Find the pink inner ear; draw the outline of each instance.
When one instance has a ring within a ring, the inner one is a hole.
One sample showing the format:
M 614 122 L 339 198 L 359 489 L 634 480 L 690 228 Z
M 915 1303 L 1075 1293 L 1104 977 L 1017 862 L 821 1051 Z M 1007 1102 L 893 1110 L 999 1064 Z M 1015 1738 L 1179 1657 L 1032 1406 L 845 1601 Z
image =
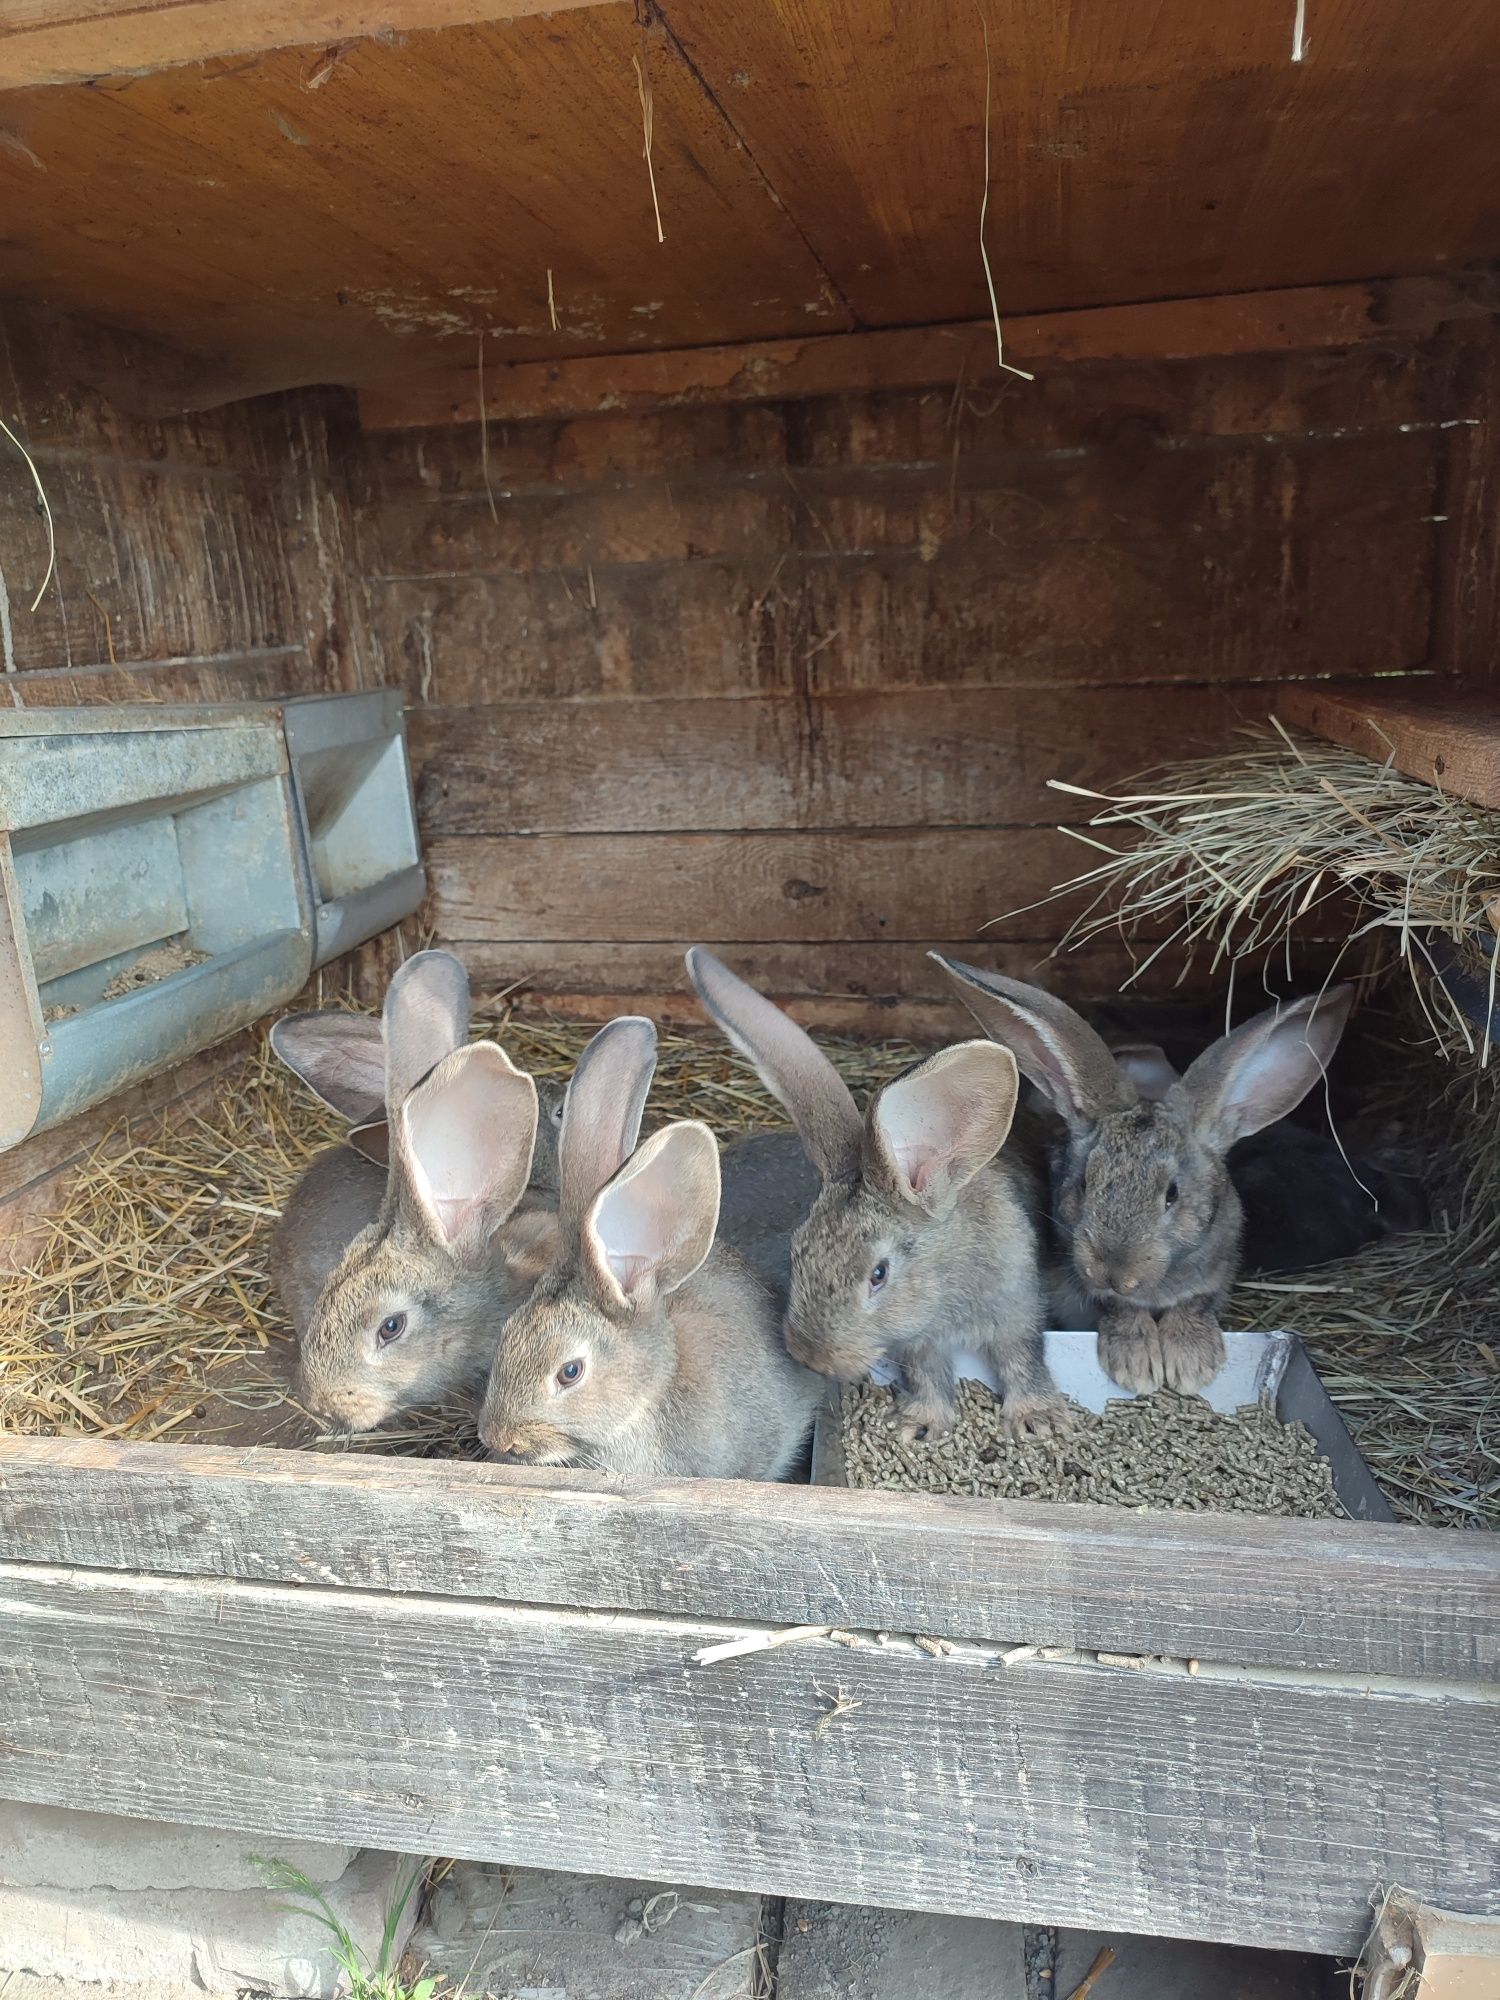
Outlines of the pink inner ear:
M 440 1196 L 428 1189 L 428 1202 L 446 1240 L 452 1242 L 457 1238 L 480 1205 L 480 1197 Z
M 608 1252 L 607 1261 L 611 1272 L 627 1296 L 632 1295 L 651 1266 L 651 1259 L 643 1255 L 632 1255 L 622 1252 Z
M 897 1166 L 912 1191 L 919 1194 L 926 1191 L 938 1173 L 942 1156 L 936 1149 L 913 1143 L 893 1149 Z

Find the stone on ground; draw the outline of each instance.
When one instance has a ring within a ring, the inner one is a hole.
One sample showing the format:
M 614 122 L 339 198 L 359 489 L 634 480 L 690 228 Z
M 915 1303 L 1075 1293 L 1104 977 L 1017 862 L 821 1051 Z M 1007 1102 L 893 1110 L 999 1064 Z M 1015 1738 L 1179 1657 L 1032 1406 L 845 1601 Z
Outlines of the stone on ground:
M 747 2000 L 758 1989 L 754 1983 L 761 1938 L 761 1898 L 731 1892 L 459 1862 L 443 1877 L 432 1896 L 428 1920 L 412 1940 L 407 1963 L 417 1970 L 463 1980 L 467 2000 Z

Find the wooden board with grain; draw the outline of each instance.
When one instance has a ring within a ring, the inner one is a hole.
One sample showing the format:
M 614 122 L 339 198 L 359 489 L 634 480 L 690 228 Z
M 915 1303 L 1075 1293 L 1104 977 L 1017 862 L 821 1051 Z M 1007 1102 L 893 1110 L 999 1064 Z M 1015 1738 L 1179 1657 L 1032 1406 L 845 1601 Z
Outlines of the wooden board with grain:
M 459 835 L 820 829 L 976 827 L 989 823 L 1046 825 L 1088 817 L 1088 803 L 1047 788 L 1051 777 L 1097 787 L 1159 760 L 1167 743 L 1177 756 L 1223 748 L 1236 722 L 1261 717 L 1268 698 L 1258 691 L 1161 687 L 1144 700 L 1139 690 L 1050 690 L 935 689 L 928 692 L 640 701 L 526 702 L 415 710 L 409 729 L 419 808 L 428 839 Z
M 955 942 L 925 938 L 901 943 L 720 939 L 713 948 L 729 963 L 809 1029 L 936 1041 L 963 1039 L 972 1025 L 925 954 L 932 945 L 953 953 Z M 511 993 L 520 1011 L 601 1024 L 619 1013 L 644 1012 L 664 1025 L 702 1029 L 703 1012 L 686 978 L 683 955 L 697 939 L 603 944 L 590 941 L 495 941 L 445 937 L 445 944 L 464 960 L 479 993 Z M 1056 935 L 997 939 L 988 933 L 962 944 L 961 957 L 1081 1001 L 1116 994 L 1149 950 L 1109 935 L 1078 950 L 1058 951 Z M 1170 961 L 1167 981 L 1146 982 L 1143 992 L 1196 1000 L 1215 990 L 1217 974 L 1200 959 L 1186 976 Z M 1292 980 L 1314 981 L 1335 961 L 1341 940 L 1308 939 L 1298 951 Z M 365 998 L 381 999 L 394 962 L 371 965 Z M 1032 913 L 1032 927 L 1040 933 L 1055 919 L 1046 908 Z M 1275 991 L 1287 977 L 1281 963 L 1265 969 Z
M 348 1585 L 328 1557 L 385 1545 L 366 1511 L 351 1539 L 326 1547 L 317 1496 L 296 1479 L 272 1503 L 308 1566 L 297 1585 L 183 1571 L 183 1545 L 207 1549 L 215 1517 L 169 1503 L 174 1573 L 0 1560 L 0 1791 L 12 1797 L 291 1836 L 861 1903 L 1349 1952 L 1364 1935 L 1371 1893 L 1391 1879 L 1473 1909 L 1495 1908 L 1500 1882 L 1487 1830 L 1499 1803 L 1500 1691 L 1487 1679 L 1233 1665 L 1111 1667 L 1087 1653 L 1002 1665 L 999 1648 L 959 1643 L 944 1657 L 864 1628 L 853 1647 L 822 1637 L 701 1668 L 696 1650 L 745 1628 L 742 1617 L 578 1607 Z M 787 1544 L 731 1501 L 727 1516 L 699 1515 L 698 1493 L 653 1555 L 650 1496 L 621 1495 L 631 1514 L 609 1583 L 656 1573 L 659 1592 L 755 1564 L 785 1579 Z M 842 1626 L 839 1585 L 851 1567 L 820 1543 L 801 1567 Z M 535 1573 L 573 1565 L 576 1542 L 545 1501 L 532 1523 L 555 1531 Z M 1284 1540 L 1260 1588 L 1295 1590 L 1296 1561 Z M 907 1530 L 907 1574 L 931 1574 L 928 1539 Z M 147 1545 L 165 1546 L 148 1487 L 140 1511 Z M 1035 1572 L 1053 1584 L 1067 1572 L 1044 1543 Z M 400 1548 L 445 1546 L 428 1519 Z M 460 1549 L 474 1549 L 484 1503 L 464 1522 Z M 235 1532 L 217 1545 L 221 1572 L 235 1564 Z M 1163 1578 L 1179 1592 L 1192 1559 Z M 122 1539 L 112 1522 L 93 1551 Z M 851 1570 L 870 1566 L 862 1539 Z
M 514 420 L 609 411 L 651 413 L 664 408 L 773 400 L 986 380 L 993 372 L 994 322 L 966 322 L 723 346 L 543 362 L 502 362 L 485 376 L 485 410 L 495 419 Z M 1485 312 L 1472 287 L 1433 277 L 1176 299 L 1006 318 L 1004 335 L 1012 364 L 1043 370 L 1055 364 L 1200 359 L 1228 355 L 1348 349 L 1373 341 L 1385 348 L 1421 341 L 1449 319 Z M 456 367 L 362 393 L 361 418 L 372 430 L 474 421 L 479 412 L 477 379 Z
M 744 9 L 734 0 L 664 0 L 667 22 L 862 323 L 878 326 L 982 316 L 987 304 L 975 239 L 982 170 L 987 69 L 991 78 L 988 242 L 1002 311 L 1009 317 L 1063 306 L 1220 293 L 1432 268 L 1441 249 L 1455 260 L 1493 254 L 1483 186 L 1500 168 L 1500 127 L 1493 115 L 1500 19 L 1484 0 L 1457 0 L 1436 14 L 1416 14 L 1396 0 L 1330 0 L 1310 26 L 1308 59 L 1293 59 L 1293 13 L 1237 4 L 1204 9 L 1192 0 L 1120 0 L 1084 23 L 1063 7 L 1005 11 L 986 22 L 965 0 L 823 0 L 818 6 Z M 1367 118 L 1387 132 L 1376 154 L 1363 138 Z
M 696 1481 L 643 1485 L 592 1473 L 285 1451 L 0 1438 L 0 1560 L 402 1594 L 796 1625 L 830 1623 L 999 1643 L 1026 1642 L 1286 1667 L 1500 1682 L 1500 1536 L 1249 1516 L 1173 1515 L 774 1484 Z
M 978 830 L 547 835 L 434 839 L 426 848 L 433 920 L 444 938 L 635 943 L 665 937 L 794 941 L 976 939 L 988 924 L 1000 939 L 1035 935 L 1036 919 L 1017 914 L 1087 862 L 1087 852 L 1049 828 L 990 828 Z M 1061 930 L 1076 899 L 1048 910 L 1048 921 Z
M 1500 701 L 1492 694 L 1455 695 L 1438 688 L 1429 698 L 1377 688 L 1310 685 L 1277 692 L 1276 713 L 1287 723 L 1357 751 L 1380 764 L 1389 763 L 1402 774 L 1434 785 L 1445 793 L 1493 809 L 1500 809 Z
M 1392 1 L 1329 0 L 1306 63 L 1291 60 L 1289 23 L 1242 0 L 1206 15 L 1189 0 L 1123 0 L 1085 31 L 1056 9 L 994 21 L 987 58 L 980 17 L 962 0 L 829 0 L 820 7 L 743 9 L 724 0 L 667 0 L 644 20 L 622 0 L 535 10 L 534 0 L 403 0 L 298 6 L 287 0 L 11 0 L 0 36 L 0 291 L 50 300 L 174 342 L 184 353 L 183 391 L 199 402 L 328 380 L 367 388 L 370 412 L 398 421 L 475 404 L 480 332 L 497 370 L 516 363 L 500 407 L 529 412 L 615 392 L 610 374 L 545 375 L 623 356 L 622 397 L 870 382 L 871 368 L 927 376 L 925 327 L 985 327 L 989 307 L 976 232 L 984 178 L 986 74 L 991 82 L 988 237 L 999 302 L 1022 355 L 1045 366 L 1111 353 L 1222 351 L 1224 342 L 1405 338 L 1431 321 L 1356 295 L 1375 273 L 1435 277 L 1500 253 L 1489 188 L 1500 159 L 1491 105 L 1500 34 L 1483 0 L 1454 0 L 1431 22 Z M 894 333 L 875 361 L 816 353 L 808 334 Z M 1195 333 L 1117 329 L 1107 315 L 1135 303 L 1150 328 L 1160 303 Z M 643 153 L 644 114 L 632 57 L 647 73 L 662 242 Z M 1347 285 L 1347 301 L 1236 307 L 1235 295 L 1320 293 Z M 1100 308 L 1102 324 L 1034 332 L 1029 321 Z M 976 341 L 975 380 L 997 383 L 994 351 Z M 668 349 L 665 373 L 635 362 Z
M 319 0 L 114 0 L 7 0 L 6 18 L 0 22 L 0 90 L 43 84 L 96 82 L 111 75 L 145 74 L 155 69 L 294 46 L 320 46 L 330 52 L 359 37 L 515 18 L 537 10 L 554 13 L 595 0 Z
M 310 383 L 406 379 L 425 358 L 476 364 L 482 331 L 492 359 L 710 342 L 853 325 L 850 315 L 717 105 L 659 30 L 642 31 L 627 1 L 340 46 L 336 58 L 299 48 L 82 86 L 0 93 L 0 202 L 8 216 L 0 289 L 21 289 L 41 262 L 49 300 L 219 357 L 218 397 Z M 668 243 L 658 243 L 634 61 L 644 62 L 652 100 L 654 174 Z

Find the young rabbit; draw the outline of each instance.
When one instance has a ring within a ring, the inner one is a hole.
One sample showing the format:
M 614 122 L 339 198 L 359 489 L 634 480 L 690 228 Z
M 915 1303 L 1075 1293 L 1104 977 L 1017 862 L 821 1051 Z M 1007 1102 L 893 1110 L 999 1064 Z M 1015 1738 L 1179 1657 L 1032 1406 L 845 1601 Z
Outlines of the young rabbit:
M 1022 1071 L 1061 1118 L 1067 1133 L 1052 1159 L 1053 1204 L 1065 1259 L 1058 1301 L 1064 1316 L 1097 1325 L 1100 1365 L 1117 1383 L 1131 1390 L 1201 1388 L 1220 1370 L 1226 1354 L 1219 1319 L 1240 1265 L 1242 1211 L 1225 1159 L 1235 1142 L 1287 1115 L 1322 1075 L 1336 1048 L 1353 1000 L 1353 988 L 1341 987 L 1268 1011 L 1211 1045 L 1177 1078 L 1156 1048 L 1112 1050 L 1069 1006 L 1037 988 L 933 954 L 980 1025 L 1015 1055 Z
M 536 1088 L 495 1043 L 477 1042 L 454 1050 L 392 1110 L 389 1174 L 379 1213 L 342 1253 L 312 1311 L 300 1352 L 303 1395 L 314 1412 L 352 1429 L 373 1429 L 400 1410 L 478 1390 L 485 1380 L 505 1321 L 549 1261 L 555 1248 L 556 1218 L 544 1208 L 518 1209 L 526 1189 L 537 1122 Z
M 955 1361 L 967 1351 L 989 1360 L 1002 1391 L 1008 1428 L 1021 1435 L 1066 1423 L 1068 1406 L 1047 1375 L 1042 1346 L 1042 1301 L 1036 1233 L 1023 1176 L 1009 1161 L 994 1159 L 1011 1127 L 1018 1088 L 1017 1065 L 991 1043 L 972 1041 L 943 1050 L 880 1089 L 862 1118 L 847 1087 L 807 1033 L 704 949 L 695 946 L 686 959 L 691 979 L 708 1013 L 790 1113 L 822 1184 L 809 1214 L 794 1235 L 786 1342 L 793 1356 L 838 1381 L 859 1382 L 884 1358 L 898 1362 L 902 1373 L 901 1428 L 908 1437 L 940 1434 L 952 1426 L 955 1402 Z
M 415 1083 L 468 1037 L 469 995 L 466 968 L 450 954 L 434 951 L 414 955 L 392 977 L 381 1020 L 334 1009 L 283 1017 L 270 1030 L 271 1051 L 327 1104 L 351 1122 L 347 1141 L 317 1155 L 288 1198 L 273 1237 L 270 1258 L 271 1279 L 300 1340 L 304 1338 L 317 1300 L 331 1272 L 354 1237 L 375 1220 L 384 1197 L 387 1175 L 387 1104 L 399 1104 Z
M 495 1453 L 534 1464 L 572 1464 L 636 1476 L 778 1479 L 792 1469 L 809 1433 L 821 1385 L 790 1358 L 780 1340 L 777 1309 L 765 1285 L 734 1252 L 714 1243 L 720 1196 L 718 1146 L 706 1125 L 672 1123 L 635 1147 L 655 1058 L 655 1031 L 645 1019 L 624 1016 L 600 1031 L 583 1053 L 568 1089 L 561 1132 L 559 1255 L 507 1326 L 490 1378 L 479 1431 Z

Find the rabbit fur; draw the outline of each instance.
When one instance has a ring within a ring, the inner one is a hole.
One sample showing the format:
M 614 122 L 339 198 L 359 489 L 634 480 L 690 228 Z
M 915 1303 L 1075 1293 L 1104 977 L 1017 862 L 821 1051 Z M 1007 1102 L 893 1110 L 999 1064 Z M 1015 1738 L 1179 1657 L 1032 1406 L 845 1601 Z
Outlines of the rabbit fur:
M 1061 1254 L 1055 1269 L 1054 1308 L 1064 1323 L 1096 1325 L 1100 1365 L 1121 1387 L 1200 1389 L 1220 1370 L 1226 1354 L 1219 1320 L 1240 1265 L 1243 1212 L 1227 1163 L 1232 1146 L 1290 1113 L 1327 1069 L 1352 1006 L 1353 987 L 1340 987 L 1267 1011 L 1210 1045 L 1179 1078 L 1156 1048 L 1112 1050 L 1074 1010 L 1044 990 L 931 953 L 981 1027 L 1013 1052 L 1023 1072 L 1061 1120 L 1064 1133 L 1051 1158 L 1052 1208 Z
M 272 1032 L 277 1053 L 333 1105 L 380 1135 L 384 1172 L 343 1146 L 318 1156 L 292 1194 L 273 1242 L 273 1276 L 299 1335 L 301 1391 L 314 1413 L 350 1429 L 371 1429 L 401 1409 L 481 1387 L 506 1313 L 544 1266 L 555 1226 L 542 1191 L 521 1207 L 526 1188 L 500 1187 L 476 1156 L 502 1124 L 523 1131 L 528 1170 L 537 1126 L 536 1089 L 492 1043 L 467 1046 L 468 990 L 465 969 L 449 953 L 427 952 L 408 960 L 391 981 L 381 1025 L 347 1014 L 289 1017 Z M 430 1190 L 468 1187 L 469 1209 L 463 1225 L 448 1226 L 457 1210 L 433 1205 Z M 555 1179 L 555 1146 L 537 1147 L 540 1177 Z
M 943 1050 L 881 1088 L 862 1118 L 846 1085 L 806 1032 L 701 946 L 688 953 L 688 972 L 707 1012 L 789 1112 L 821 1181 L 811 1209 L 793 1237 L 785 1342 L 796 1359 L 838 1381 L 858 1382 L 887 1357 L 901 1367 L 900 1426 L 906 1437 L 939 1436 L 954 1422 L 957 1358 L 970 1351 L 988 1360 L 1000 1385 L 1008 1428 L 1023 1434 L 1065 1424 L 1069 1407 L 1049 1379 L 1044 1360 L 1037 1232 L 1025 1174 L 1012 1161 L 995 1158 L 1010 1131 L 1018 1087 L 1017 1066 L 992 1044 L 974 1040 Z
M 804 1450 L 820 1391 L 818 1380 L 791 1360 L 779 1338 L 779 1314 L 771 1290 L 734 1251 L 715 1243 L 720 1196 L 718 1146 L 707 1126 L 689 1120 L 670 1124 L 636 1145 L 655 1058 L 656 1030 L 641 1017 L 620 1017 L 586 1047 L 568 1087 L 560 1140 L 560 1205 L 557 1257 L 509 1322 L 492 1369 L 480 1425 L 481 1438 L 496 1455 L 533 1464 L 570 1464 L 636 1476 L 780 1479 Z

